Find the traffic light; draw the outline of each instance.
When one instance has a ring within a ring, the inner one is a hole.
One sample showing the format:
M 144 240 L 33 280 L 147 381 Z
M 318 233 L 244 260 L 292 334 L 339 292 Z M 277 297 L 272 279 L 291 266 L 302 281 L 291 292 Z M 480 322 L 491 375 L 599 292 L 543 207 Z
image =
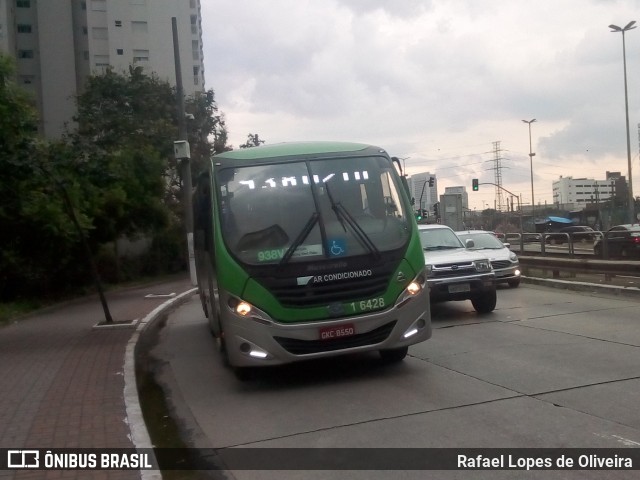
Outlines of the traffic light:
M 439 203 L 435 203 L 433 206 L 433 209 L 435 217 L 439 217 Z
M 419 221 L 422 219 L 422 211 L 421 209 L 417 209 L 415 213 L 416 220 Z
M 479 184 L 478 179 L 472 179 L 472 190 L 474 191 L 478 191 L 479 189 Z
M 429 187 L 433 187 L 434 185 L 434 179 L 435 181 L 434 177 L 430 177 L 429 180 L 428 185 L 429 183 Z

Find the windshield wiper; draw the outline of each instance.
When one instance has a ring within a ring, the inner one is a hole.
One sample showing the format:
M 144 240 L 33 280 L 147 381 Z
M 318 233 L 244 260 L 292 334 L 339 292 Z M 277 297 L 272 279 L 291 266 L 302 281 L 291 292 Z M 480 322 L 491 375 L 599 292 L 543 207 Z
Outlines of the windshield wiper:
M 347 230 L 344 224 L 344 220 L 350 226 L 359 242 L 372 254 L 378 259 L 381 255 L 379 251 L 371 239 L 358 223 L 356 219 L 352 216 L 340 202 L 335 202 L 329 188 L 328 183 L 325 183 L 327 194 L 331 204 L 331 207 L 342 226 L 345 231 Z
M 297 249 L 307 237 L 314 227 L 317 222 L 319 218 L 319 214 L 315 210 L 299 234 L 291 245 L 287 250 L 278 265 L 281 266 L 289 262 L 289 261 Z
M 360 242 L 366 248 L 374 255 L 379 258 L 381 255 L 379 251 L 371 239 L 368 235 L 362 228 L 357 221 L 346 209 L 340 202 L 334 206 L 341 211 L 347 222 L 352 228 L 357 237 Z
M 426 251 L 433 250 L 442 250 L 453 249 L 462 248 L 464 247 L 448 246 L 443 245 L 440 245 L 436 246 L 425 247 L 422 249 Z

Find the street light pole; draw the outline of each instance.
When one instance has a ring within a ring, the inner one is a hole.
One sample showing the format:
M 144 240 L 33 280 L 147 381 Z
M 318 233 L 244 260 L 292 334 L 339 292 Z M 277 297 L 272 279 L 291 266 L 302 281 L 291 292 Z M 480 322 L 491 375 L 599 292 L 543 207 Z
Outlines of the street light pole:
M 532 209 L 532 219 L 535 225 L 535 212 L 534 189 L 533 172 L 532 159 L 535 154 L 532 150 L 531 124 L 531 123 L 536 122 L 535 118 L 529 121 L 525 120 L 521 121 L 528 124 L 529 135 L 530 151 L 529 155 L 530 159 L 531 184 Z
M 632 168 L 630 144 L 629 116 L 628 105 L 627 73 L 626 72 L 626 58 L 625 33 L 627 31 L 636 28 L 635 21 L 631 21 L 624 28 L 614 25 L 608 25 L 612 32 L 622 32 L 623 48 L 623 62 L 624 82 L 625 104 L 626 132 L 627 149 L 628 171 L 628 215 L 629 223 L 635 223 L 634 212 L 634 201 L 632 185 Z
M 176 152 L 176 157 L 182 170 L 182 178 L 184 219 L 187 238 L 187 248 L 189 272 L 192 285 L 197 285 L 197 277 L 195 263 L 195 256 L 193 238 L 193 230 L 194 232 L 192 201 L 192 182 L 190 158 L 186 121 L 182 75 L 179 51 L 179 43 L 177 29 L 177 21 L 176 17 L 172 17 L 172 25 L 174 56 L 174 61 L 176 80 L 177 112 L 180 141 L 174 143 L 174 148 Z

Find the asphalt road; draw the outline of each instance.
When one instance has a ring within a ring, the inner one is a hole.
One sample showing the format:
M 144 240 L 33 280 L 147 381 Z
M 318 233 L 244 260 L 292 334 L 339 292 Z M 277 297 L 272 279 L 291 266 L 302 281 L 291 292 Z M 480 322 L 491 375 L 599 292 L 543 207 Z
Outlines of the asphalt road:
M 516 289 L 499 289 L 497 309 L 490 315 L 477 316 L 469 301 L 432 305 L 433 339 L 412 347 L 406 360 L 398 365 L 383 365 L 375 354 L 355 355 L 332 360 L 269 369 L 252 381 L 240 382 L 222 363 L 206 325 L 197 297 L 175 310 L 168 318 L 152 354 L 165 365 L 159 378 L 191 445 L 205 448 L 242 447 L 453 447 L 457 448 L 556 447 L 603 448 L 640 447 L 640 301 L 526 285 Z M 328 478 L 487 478 L 618 479 L 637 478 L 637 472 L 613 471 L 392 471 L 243 471 L 232 472 L 237 479 Z

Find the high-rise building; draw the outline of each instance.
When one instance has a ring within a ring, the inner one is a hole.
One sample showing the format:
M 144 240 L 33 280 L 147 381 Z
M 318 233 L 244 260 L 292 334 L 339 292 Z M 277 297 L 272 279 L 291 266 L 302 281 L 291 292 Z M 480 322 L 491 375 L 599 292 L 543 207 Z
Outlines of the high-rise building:
M 437 175 L 427 172 L 411 175 L 408 180 L 411 195 L 414 199 L 414 205 L 415 209 L 423 209 L 432 210 L 433 205 L 437 202 Z M 432 179 L 432 185 L 430 185 L 430 179 Z
M 109 66 L 116 72 L 127 72 L 130 65 L 143 67 L 146 73 L 154 72 L 162 80 L 176 85 L 172 25 L 172 17 L 176 18 L 180 52 L 181 74 L 185 96 L 204 90 L 204 76 L 200 0 L 0 0 L 0 50 L 16 58 L 18 83 L 34 94 L 41 117 L 40 132 L 51 139 L 63 134 L 65 123 L 70 123 L 75 112 L 75 96 L 81 93 L 89 75 L 102 73 Z

